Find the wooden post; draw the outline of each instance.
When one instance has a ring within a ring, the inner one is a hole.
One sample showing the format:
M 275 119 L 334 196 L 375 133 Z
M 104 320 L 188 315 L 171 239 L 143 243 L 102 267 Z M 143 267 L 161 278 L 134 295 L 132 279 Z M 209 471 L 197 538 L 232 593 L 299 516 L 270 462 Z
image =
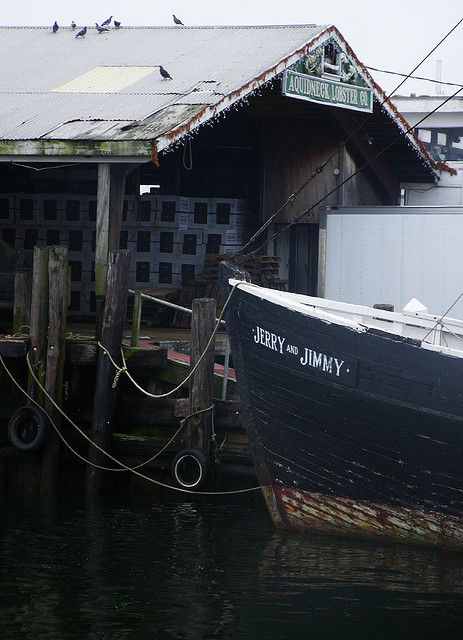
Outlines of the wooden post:
M 122 219 L 126 181 L 126 177 L 130 169 L 130 165 L 124 164 L 110 164 L 110 195 L 109 218 L 109 237 L 108 239 L 110 251 L 117 251 L 120 247 L 120 235 L 122 224 Z
M 30 319 L 30 346 L 29 358 L 35 374 L 41 383 L 45 385 L 45 370 L 46 348 L 48 316 L 48 293 L 49 289 L 48 276 L 48 247 L 34 247 L 32 278 L 31 308 Z M 40 490 L 40 453 L 29 453 L 25 459 L 24 472 L 24 483 L 25 491 L 35 493 Z M 31 376 L 28 376 L 28 393 L 43 406 L 43 395 L 34 382 Z
M 130 261 L 130 251 L 121 250 L 109 254 L 109 262 L 106 298 L 102 323 L 100 340 L 116 362 L 121 363 L 120 348 L 122 341 L 126 318 Z M 94 441 L 108 453 L 111 446 L 112 425 L 117 389 L 113 389 L 112 386 L 116 372 L 108 357 L 99 349 L 98 355 L 92 429 Z M 86 482 L 87 491 L 91 493 L 98 493 L 103 487 L 102 471 L 90 465 L 87 467 Z M 88 458 L 92 463 L 101 464 L 105 466 L 112 466 L 110 460 L 91 445 Z
M 108 264 L 109 228 L 110 194 L 110 163 L 99 163 L 98 168 L 97 201 L 96 230 L 95 257 L 95 288 L 96 310 L 96 335 L 99 336 L 101 325 L 106 287 L 107 270 Z
M 132 322 L 131 347 L 139 347 L 140 328 L 142 309 L 142 297 L 140 291 L 135 291 L 134 296 Z
M 62 394 L 65 351 L 65 340 L 68 297 L 68 256 L 66 247 L 50 247 L 49 252 L 48 270 L 49 282 L 49 301 L 47 347 L 45 386 L 47 393 L 61 406 Z M 41 474 L 41 492 L 49 493 L 57 489 L 58 480 L 60 449 L 60 441 L 53 429 L 47 444 L 42 453 Z M 49 400 L 44 400 L 45 407 L 56 425 L 60 425 L 60 416 Z
M 13 333 L 27 333 L 30 325 L 31 295 L 32 281 L 32 276 L 30 270 L 25 268 L 20 268 L 15 271 L 14 286 L 14 304 L 13 327 Z
M 191 336 L 192 343 L 191 348 L 191 366 L 194 366 L 203 352 L 210 338 L 215 326 L 216 310 L 216 303 L 214 299 L 194 299 L 192 309 Z M 212 406 L 215 341 L 213 340 L 205 356 L 190 383 L 190 413 Z M 189 420 L 187 434 L 187 441 L 191 448 L 200 450 L 205 456 L 209 463 L 212 459 L 212 415 L 209 411 Z

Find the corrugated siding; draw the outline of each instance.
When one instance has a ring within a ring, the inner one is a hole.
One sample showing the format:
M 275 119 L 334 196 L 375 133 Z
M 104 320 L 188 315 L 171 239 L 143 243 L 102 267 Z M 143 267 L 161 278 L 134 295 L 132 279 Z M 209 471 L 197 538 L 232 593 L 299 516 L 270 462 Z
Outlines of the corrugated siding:
M 46 135 L 61 125 L 74 120 L 141 120 L 167 107 L 178 105 L 202 105 L 213 104 L 261 74 L 303 46 L 324 30 L 325 26 L 298 25 L 294 26 L 236 27 L 191 27 L 123 28 L 99 35 L 95 29 L 89 29 L 85 39 L 76 39 L 72 30 L 62 28 L 54 35 L 49 28 L 0 28 L 0 139 L 36 139 Z M 111 66 L 134 67 L 153 67 L 161 63 L 173 77 L 172 81 L 163 79 L 158 72 L 149 74 L 116 93 L 58 93 L 53 90 L 98 67 Z M 177 110 L 178 120 L 173 126 L 185 120 L 183 110 Z

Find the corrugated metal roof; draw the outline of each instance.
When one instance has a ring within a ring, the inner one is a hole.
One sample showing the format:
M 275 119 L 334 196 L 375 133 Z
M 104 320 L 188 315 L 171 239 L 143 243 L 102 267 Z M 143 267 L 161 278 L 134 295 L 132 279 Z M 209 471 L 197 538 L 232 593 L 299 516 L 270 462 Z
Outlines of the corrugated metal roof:
M 156 151 L 161 151 L 282 72 L 303 55 L 330 37 L 335 38 L 352 58 L 386 112 L 406 138 L 423 165 L 430 171 L 431 160 L 412 133 L 406 133 L 407 124 L 375 83 L 342 36 L 333 25 L 310 25 L 175 27 L 125 27 L 101 34 L 91 27 L 84 39 L 76 39 L 72 29 L 62 27 L 56 35 L 47 27 L 0 27 L 0 141 L 21 141 L 21 148 L 33 141 L 39 150 L 41 140 L 121 142 L 156 141 Z M 121 83 L 117 91 L 107 93 L 109 79 L 117 67 L 126 69 L 131 82 Z M 101 79 L 101 94 L 96 81 L 91 84 L 92 93 L 76 92 L 85 74 Z M 157 65 L 163 65 L 172 76 L 172 80 L 162 79 Z M 69 83 L 75 88 L 71 93 L 55 90 Z
M 109 33 L 99 34 L 91 27 L 84 39 L 76 39 L 73 30 L 61 28 L 56 35 L 48 28 L 0 27 L 0 139 L 17 140 L 39 139 L 72 120 L 141 120 L 173 105 L 212 105 L 270 68 L 321 33 L 325 27 L 313 25 L 236 27 L 135 27 L 112 29 Z M 114 93 L 58 93 L 56 89 L 99 67 L 154 67 L 161 64 L 168 70 L 174 80 L 165 80 L 160 76 L 158 68 Z M 88 140 L 107 135 L 108 130 L 87 128 Z M 184 122 L 182 110 L 177 109 L 178 120 L 174 125 Z

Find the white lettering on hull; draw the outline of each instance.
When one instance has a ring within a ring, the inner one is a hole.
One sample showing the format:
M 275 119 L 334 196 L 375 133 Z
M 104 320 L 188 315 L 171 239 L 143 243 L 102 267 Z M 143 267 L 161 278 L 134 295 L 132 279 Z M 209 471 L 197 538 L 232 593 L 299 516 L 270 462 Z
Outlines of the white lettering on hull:
M 304 367 L 310 367 L 338 378 L 351 372 L 350 366 L 345 366 L 345 360 L 335 357 L 308 347 L 303 347 L 303 354 L 299 359 L 300 365 Z M 294 356 L 298 356 L 300 348 L 293 344 L 287 342 L 286 338 L 257 326 L 253 331 L 253 338 L 255 343 L 280 354 L 288 353 Z

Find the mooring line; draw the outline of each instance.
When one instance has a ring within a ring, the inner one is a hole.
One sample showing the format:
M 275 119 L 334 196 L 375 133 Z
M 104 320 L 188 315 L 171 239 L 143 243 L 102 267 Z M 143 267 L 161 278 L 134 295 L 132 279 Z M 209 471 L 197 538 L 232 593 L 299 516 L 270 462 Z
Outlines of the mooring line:
M 120 376 L 124 373 L 136 388 L 142 393 L 148 397 L 156 399 L 161 399 L 169 396 L 181 389 L 190 379 L 194 374 L 207 353 L 217 332 L 226 309 L 231 298 L 235 290 L 242 282 L 236 282 L 233 286 L 216 321 L 215 327 L 205 348 L 197 361 L 184 380 L 174 388 L 162 394 L 154 394 L 149 392 L 141 387 L 128 371 L 127 363 L 121 346 L 122 367 L 118 365 L 106 347 L 98 340 L 98 346 L 109 359 L 111 363 L 116 370 L 116 372 L 112 386 L 114 388 L 117 386 Z
M 117 469 L 102 466 L 88 460 L 79 454 L 66 440 L 46 410 L 39 405 L 21 386 L 16 380 L 6 365 L 1 355 L 0 361 L 4 369 L 18 389 L 32 402 L 45 413 L 55 431 L 63 442 L 79 459 L 93 467 L 108 471 L 127 471 L 151 483 L 164 488 L 183 493 L 199 495 L 229 495 L 252 492 L 261 489 L 261 485 L 243 489 L 224 491 L 194 491 L 185 489 L 156 480 L 138 471 L 139 465 L 135 467 L 129 467 L 106 451 L 96 443 L 67 415 L 50 395 L 37 378 L 32 368 L 28 354 L 26 354 L 26 361 L 30 372 L 36 383 L 43 392 L 45 396 L 57 410 L 87 441 L 121 468 Z M 177 434 L 185 423 L 191 416 L 187 416 L 182 422 Z M 210 410 L 209 407 L 198 412 L 204 412 Z

